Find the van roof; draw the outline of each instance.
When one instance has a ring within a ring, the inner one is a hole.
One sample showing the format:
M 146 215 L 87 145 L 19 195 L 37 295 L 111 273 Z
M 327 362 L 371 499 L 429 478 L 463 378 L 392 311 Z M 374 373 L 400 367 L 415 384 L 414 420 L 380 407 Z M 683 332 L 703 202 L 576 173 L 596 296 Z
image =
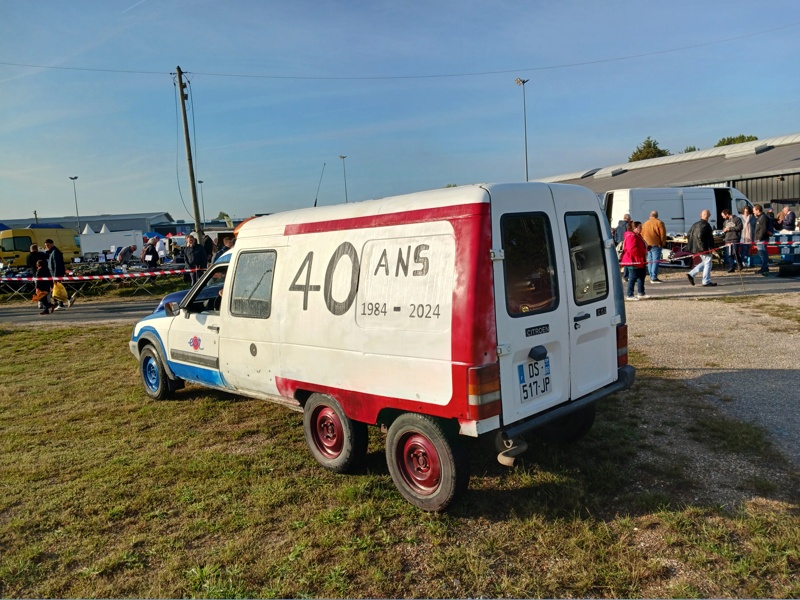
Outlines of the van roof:
M 396 213 L 468 204 L 489 203 L 491 192 L 504 188 L 523 187 L 527 186 L 548 187 L 548 184 L 536 182 L 528 183 L 494 184 L 473 184 L 351 203 L 301 209 L 252 218 L 241 225 L 238 235 L 239 239 L 263 235 L 282 235 L 288 225 L 336 221 Z

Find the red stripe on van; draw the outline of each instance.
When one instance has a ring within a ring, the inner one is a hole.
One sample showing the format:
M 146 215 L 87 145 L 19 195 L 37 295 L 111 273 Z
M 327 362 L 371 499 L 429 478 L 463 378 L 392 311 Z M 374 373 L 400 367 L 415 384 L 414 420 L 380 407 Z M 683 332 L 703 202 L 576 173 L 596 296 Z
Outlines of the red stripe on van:
M 379 227 L 455 219 L 477 215 L 489 215 L 489 203 L 472 203 L 384 214 L 380 214 L 336 220 L 290 224 L 285 226 L 284 235 L 293 235 L 358 229 Z
M 373 425 L 377 423 L 381 411 L 388 410 L 411 412 L 449 419 L 469 420 L 467 397 L 467 369 L 461 365 L 453 365 L 452 369 L 454 386 L 453 395 L 447 405 L 440 405 L 411 400 L 366 393 L 281 377 L 274 378 L 280 395 L 286 398 L 294 398 L 297 390 L 301 390 L 329 395 L 339 403 L 348 417 L 356 421 Z M 454 385 L 458 380 L 459 386 Z

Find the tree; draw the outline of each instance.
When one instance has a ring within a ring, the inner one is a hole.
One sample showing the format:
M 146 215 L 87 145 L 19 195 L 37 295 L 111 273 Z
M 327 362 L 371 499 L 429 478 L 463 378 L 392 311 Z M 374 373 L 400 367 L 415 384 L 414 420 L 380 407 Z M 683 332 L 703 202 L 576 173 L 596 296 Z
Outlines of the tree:
M 225 211 L 220 211 L 218 215 L 214 220 L 223 221 L 230 218 L 228 214 L 229 213 L 223 212 Z
M 714 146 L 717 147 L 759 140 L 757 136 L 740 134 L 740 135 L 732 137 L 726 137 L 719 140 Z
M 629 163 L 646 159 L 662 157 L 672 155 L 669 150 L 660 148 L 657 141 L 648 136 L 636 149 L 629 157 Z
M 457 184 L 450 183 L 450 184 L 445 185 L 444 188 L 450 188 L 457 187 Z
M 698 147 L 691 145 L 685 148 L 682 153 L 685 153 L 697 151 L 700 149 Z

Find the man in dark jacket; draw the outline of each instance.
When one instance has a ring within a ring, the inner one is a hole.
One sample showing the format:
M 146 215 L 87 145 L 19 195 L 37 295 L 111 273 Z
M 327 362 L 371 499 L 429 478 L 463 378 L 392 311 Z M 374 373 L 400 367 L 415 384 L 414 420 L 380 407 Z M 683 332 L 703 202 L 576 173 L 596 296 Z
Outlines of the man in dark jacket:
M 724 242 L 726 247 L 726 260 L 729 267 L 727 272 L 735 272 L 737 265 L 741 272 L 743 266 L 742 261 L 738 254 L 739 243 L 743 228 L 743 224 L 742 219 L 737 216 L 732 214 L 728 208 L 722 210 L 724 238 Z
M 26 265 L 28 269 L 32 271 L 36 271 L 38 267 L 36 263 L 40 260 L 44 260 L 47 264 L 47 256 L 44 252 L 40 251 L 37 244 L 32 244 L 30 247 L 30 252 L 26 258 Z
M 754 239 L 759 257 L 760 267 L 757 272 L 765 276 L 769 274 L 769 262 L 767 246 L 772 230 L 770 220 L 760 204 L 755 204 L 753 210 L 756 220 Z
M 46 239 L 45 244 L 48 266 L 52 277 L 62 277 L 66 275 L 65 265 L 62 252 L 54 244 L 53 239 Z M 63 301 L 58 301 L 55 310 L 62 310 L 60 309 L 68 308 L 71 303 L 65 305 Z
M 184 249 L 185 264 L 187 269 L 198 269 L 189 274 L 191 283 L 194 284 L 202 273 L 207 268 L 208 260 L 207 255 L 203 246 L 199 244 L 193 235 L 189 235 L 186 239 L 187 245 Z
M 717 286 L 715 282 L 710 282 L 710 274 L 712 266 L 712 260 L 711 253 L 714 247 L 713 231 L 708 221 L 710 217 L 710 211 L 706 209 L 701 212 L 699 221 L 693 224 L 688 233 L 687 238 L 687 249 L 688 251 L 699 255 L 700 261 L 687 275 L 688 280 L 693 287 L 695 284 L 694 277 L 702 271 L 703 275 L 702 279 L 704 287 Z

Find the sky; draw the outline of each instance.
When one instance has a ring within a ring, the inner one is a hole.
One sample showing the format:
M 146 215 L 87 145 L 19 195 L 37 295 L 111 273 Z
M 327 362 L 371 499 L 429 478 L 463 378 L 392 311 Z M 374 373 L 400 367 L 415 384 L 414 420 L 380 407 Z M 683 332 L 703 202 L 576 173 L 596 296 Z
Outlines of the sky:
M 796 0 L 643 2 L 639 0 L 454 0 L 389 2 L 384 0 L 209 0 L 0 0 L 0 219 L 75 215 L 87 215 L 166 211 L 176 219 L 193 220 L 189 172 L 174 74 L 178 66 L 187 74 L 188 118 L 200 209 L 209 220 L 222 211 L 237 217 L 388 196 L 469 183 L 525 181 L 525 129 L 530 180 L 622 163 L 648 135 L 674 154 L 690 146 L 708 148 L 724 137 L 745 134 L 766 138 L 800 132 L 800 78 L 796 75 L 800 47 L 800 3 Z M 529 79 L 522 90 L 516 78 Z

